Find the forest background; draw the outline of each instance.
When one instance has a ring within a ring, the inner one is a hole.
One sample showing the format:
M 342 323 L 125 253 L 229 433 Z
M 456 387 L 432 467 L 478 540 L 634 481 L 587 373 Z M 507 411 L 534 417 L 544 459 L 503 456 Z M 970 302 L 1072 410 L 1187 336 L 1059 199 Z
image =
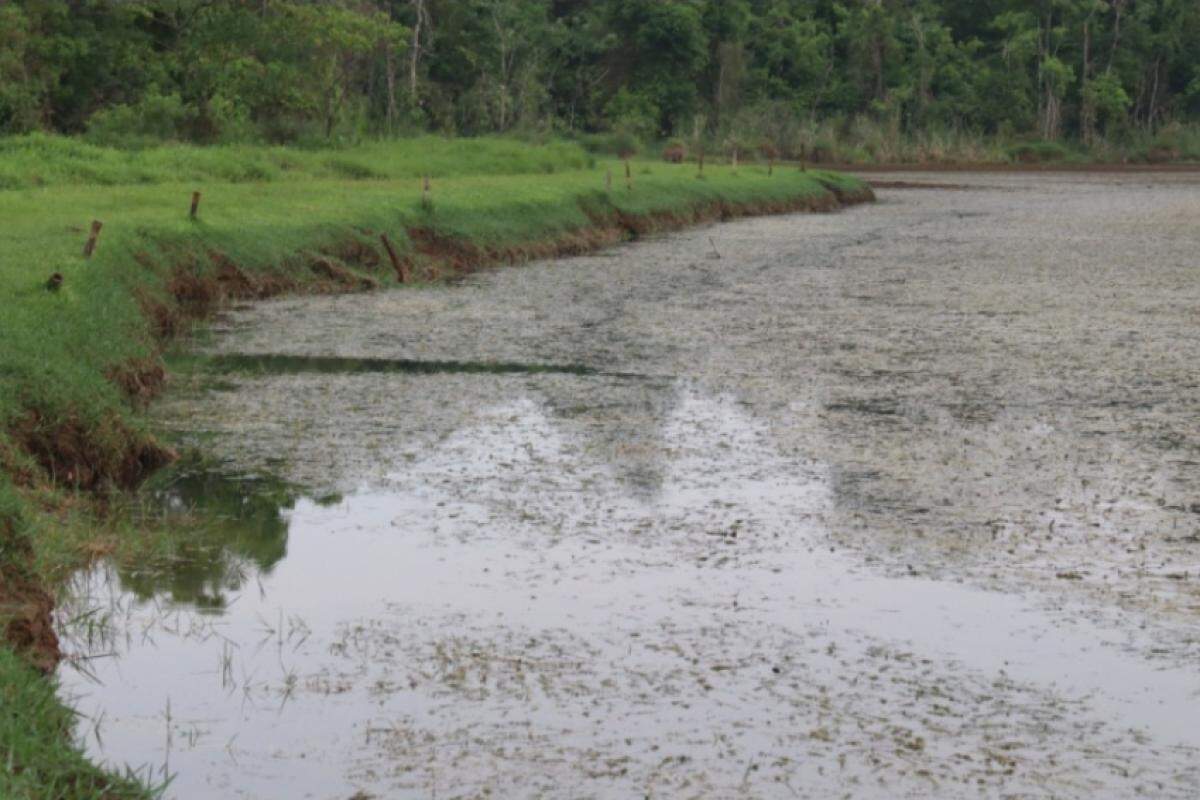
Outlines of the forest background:
M 471 136 L 496 133 L 534 138 L 574 137 L 598 151 L 617 151 L 641 144 L 715 150 L 771 148 L 786 156 L 833 162 L 1070 159 L 1161 161 L 1200 157 L 1200 2 L 1191 0 L 427 0 L 0 0 L 0 134 L 82 134 L 99 144 L 132 148 L 163 141 L 327 145 L 424 132 Z

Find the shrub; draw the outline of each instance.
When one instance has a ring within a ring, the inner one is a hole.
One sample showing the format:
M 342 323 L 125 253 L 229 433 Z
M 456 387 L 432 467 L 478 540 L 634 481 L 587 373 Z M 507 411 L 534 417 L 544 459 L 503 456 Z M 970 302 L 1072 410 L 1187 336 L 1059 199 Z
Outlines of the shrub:
M 669 140 L 661 153 L 664 161 L 677 164 L 682 163 L 687 157 L 688 153 L 688 149 L 686 145 L 682 140 L 676 139 Z
M 636 155 L 642 148 L 640 140 L 629 131 L 616 131 L 612 132 L 578 135 L 575 141 L 591 154 L 611 156 L 624 158 Z
M 1071 160 L 1071 151 L 1063 145 L 1057 142 L 1037 140 L 1015 144 L 1009 148 L 1008 153 L 1011 159 L 1020 163 L 1042 163 L 1059 162 Z
M 625 132 L 637 139 L 645 141 L 657 138 L 659 131 L 660 110 L 654 102 L 644 95 L 622 88 L 606 106 L 606 118 L 613 121 L 613 130 Z
M 177 94 L 163 95 L 149 92 L 138 103 L 131 105 L 119 105 L 103 109 L 92 116 L 88 125 L 88 138 L 98 144 L 121 147 L 138 147 L 178 139 L 188 114 L 181 99 Z
M 1183 125 L 1178 122 L 1172 122 L 1161 129 L 1155 136 L 1146 150 L 1145 159 L 1152 163 L 1163 163 L 1172 161 L 1200 159 L 1200 129 Z

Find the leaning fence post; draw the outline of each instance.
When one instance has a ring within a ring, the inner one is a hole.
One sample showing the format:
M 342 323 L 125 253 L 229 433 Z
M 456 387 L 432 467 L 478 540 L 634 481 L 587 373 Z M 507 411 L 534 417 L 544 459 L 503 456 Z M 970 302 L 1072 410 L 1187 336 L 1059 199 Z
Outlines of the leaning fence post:
M 409 283 L 409 278 L 408 271 L 404 263 L 398 256 L 389 238 L 386 234 L 381 234 L 381 241 L 396 273 L 398 280 L 402 283 Z
M 91 223 L 91 228 L 89 237 L 84 247 L 83 256 L 86 259 L 91 258 L 96 248 L 103 223 L 97 220 Z
M 201 193 L 198 191 L 194 191 L 192 195 L 189 217 L 193 220 L 197 219 L 198 215 L 198 211 L 201 199 Z
M 633 190 L 633 180 L 630 163 L 629 159 L 625 159 L 624 163 L 627 188 L 628 192 Z

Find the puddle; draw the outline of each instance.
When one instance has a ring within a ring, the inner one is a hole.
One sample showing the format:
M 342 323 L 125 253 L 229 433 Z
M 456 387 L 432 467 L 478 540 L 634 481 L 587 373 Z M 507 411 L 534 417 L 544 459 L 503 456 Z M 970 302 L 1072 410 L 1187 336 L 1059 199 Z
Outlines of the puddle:
M 346 798 L 359 791 L 390 798 L 469 796 L 830 797 L 961 796 L 961 790 L 1063 796 L 1099 791 L 1124 796 L 1151 784 L 1157 797 L 1188 797 L 1197 784 L 1199 682 L 1194 671 L 1159 669 L 1126 652 L 1121 638 L 1081 620 L 1066 626 L 1033 596 L 1021 597 L 919 578 L 884 578 L 822 545 L 819 522 L 838 501 L 831 470 L 819 462 L 780 454 L 768 430 L 734 400 L 682 385 L 647 456 L 657 464 L 658 482 L 637 487 L 583 441 L 566 417 L 528 394 L 491 406 L 422 456 L 394 468 L 378 485 L 322 505 L 260 483 L 197 477 L 175 487 L 172 506 L 214 501 L 229 523 L 227 538 L 202 565 L 182 563 L 152 575 L 125 575 L 103 565 L 79 577 L 63 618 L 89 619 L 87 630 L 62 626 L 79 670 L 62 669 L 63 686 L 85 716 L 80 732 L 90 753 L 103 760 L 176 775 L 171 797 Z

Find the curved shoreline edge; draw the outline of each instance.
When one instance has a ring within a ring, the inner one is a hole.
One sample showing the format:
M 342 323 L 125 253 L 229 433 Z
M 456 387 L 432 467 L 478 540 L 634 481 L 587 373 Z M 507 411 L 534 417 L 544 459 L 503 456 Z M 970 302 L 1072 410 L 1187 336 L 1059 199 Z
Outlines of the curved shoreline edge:
M 245 260 L 224 236 L 133 228 L 110 239 L 105 257 L 65 276 L 64 304 L 103 283 L 112 303 L 137 306 L 121 325 L 99 324 L 101 335 L 127 338 L 114 349 L 125 354 L 118 360 L 98 364 L 84 351 L 73 351 L 71 368 L 87 370 L 93 385 L 55 395 L 55 370 L 48 369 L 42 386 L 29 390 L 21 413 L 6 420 L 0 414 L 0 699 L 0 751 L 13 768 L 9 777 L 0 776 L 0 793 L 11 789 L 16 797 L 33 787 L 61 787 L 62 797 L 149 798 L 159 793 L 138 775 L 119 775 L 89 762 L 73 742 L 74 713 L 57 695 L 53 672 L 63 657 L 52 620 L 60 578 L 105 553 L 88 538 L 106 518 L 123 513 L 112 501 L 176 459 L 176 453 L 160 441 L 142 414 L 170 379 L 162 354 L 168 346 L 231 302 L 263 299 L 290 293 L 347 293 L 407 284 L 428 286 L 455 280 L 482 269 L 591 252 L 650 234 L 750 216 L 832 211 L 875 200 L 871 187 L 862 180 L 833 172 L 747 169 L 733 181 L 716 169 L 713 181 L 635 177 L 637 188 L 620 185 L 605 192 L 567 188 L 558 207 L 542 202 L 549 219 L 510 237 L 494 231 L 519 215 L 538 212 L 518 202 L 493 218 L 463 219 L 425 202 L 389 231 L 376 217 L 324 229 L 308 241 Z M 54 296 L 38 274 L 23 292 L 37 303 Z M 648 200 L 638 193 L 644 183 L 654 195 Z

